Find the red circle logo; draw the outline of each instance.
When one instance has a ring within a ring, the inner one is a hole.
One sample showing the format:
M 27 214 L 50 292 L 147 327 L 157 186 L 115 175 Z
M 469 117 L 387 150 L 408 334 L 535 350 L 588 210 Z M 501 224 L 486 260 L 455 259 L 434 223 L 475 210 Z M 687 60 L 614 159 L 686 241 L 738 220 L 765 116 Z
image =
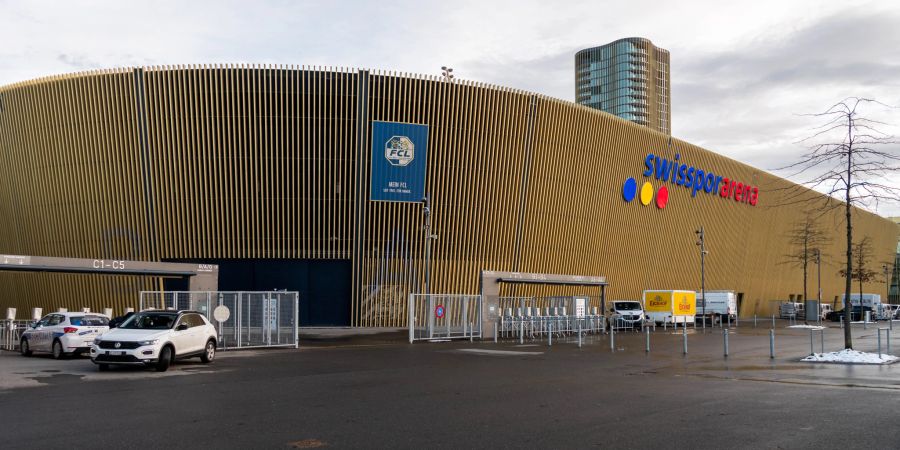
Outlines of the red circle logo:
M 664 209 L 668 201 L 668 190 L 666 186 L 661 186 L 657 193 L 656 198 L 656 206 L 660 209 Z
M 445 313 L 445 311 L 444 306 L 439 304 L 435 308 L 435 314 L 436 318 L 443 318 Z

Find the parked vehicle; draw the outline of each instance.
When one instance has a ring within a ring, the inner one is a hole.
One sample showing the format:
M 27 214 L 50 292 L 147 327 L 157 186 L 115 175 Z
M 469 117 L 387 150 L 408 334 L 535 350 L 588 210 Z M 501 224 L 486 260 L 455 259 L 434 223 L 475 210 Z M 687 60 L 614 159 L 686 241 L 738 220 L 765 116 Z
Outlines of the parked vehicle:
M 95 339 L 91 351 L 91 359 L 101 370 L 107 370 L 113 364 L 154 366 L 157 371 L 166 371 L 175 360 L 199 356 L 204 363 L 212 362 L 215 356 L 218 337 L 215 327 L 200 313 L 195 311 L 165 311 L 149 310 L 136 313 L 118 327 Z
M 639 301 L 629 300 L 613 300 L 609 309 L 610 316 L 610 326 L 617 328 L 641 328 L 645 317 L 643 307 Z
M 704 313 L 709 317 L 716 316 L 720 317 L 726 322 L 729 318 L 734 321 L 738 313 L 737 297 L 734 291 L 719 290 L 715 291 L 705 291 L 705 309 L 703 298 L 698 297 L 696 309 L 697 310 L 696 317 L 701 320 Z
M 864 293 L 860 295 L 859 293 L 852 293 L 850 296 L 850 304 L 852 307 L 852 313 L 861 317 L 856 320 L 865 320 L 866 312 L 870 312 L 870 319 L 873 320 L 886 319 L 887 317 L 882 306 L 880 294 L 874 294 Z M 846 301 L 846 295 L 842 295 L 842 300 Z
M 697 301 L 696 296 L 696 292 L 692 291 L 676 290 L 647 290 L 643 292 L 643 298 L 644 310 L 649 321 L 659 324 L 668 323 L 689 323 L 695 320 Z
M 779 309 L 779 317 L 783 319 L 789 319 L 793 318 L 802 320 L 805 316 L 805 310 L 804 303 L 800 302 L 781 302 Z
M 95 313 L 71 312 L 48 314 L 25 330 L 20 339 L 20 351 L 23 356 L 30 356 L 35 352 L 50 352 L 55 359 L 59 359 L 67 355 L 85 353 L 89 351 L 95 338 L 108 331 L 109 318 L 104 315 Z
M 128 312 L 121 316 L 118 316 L 114 318 L 109 321 L 109 327 L 111 328 L 115 328 L 119 326 L 123 323 L 134 314 L 133 310 L 132 312 Z
M 828 316 L 832 311 L 832 306 L 828 304 L 820 304 L 819 307 L 819 316 L 822 320 L 826 320 Z

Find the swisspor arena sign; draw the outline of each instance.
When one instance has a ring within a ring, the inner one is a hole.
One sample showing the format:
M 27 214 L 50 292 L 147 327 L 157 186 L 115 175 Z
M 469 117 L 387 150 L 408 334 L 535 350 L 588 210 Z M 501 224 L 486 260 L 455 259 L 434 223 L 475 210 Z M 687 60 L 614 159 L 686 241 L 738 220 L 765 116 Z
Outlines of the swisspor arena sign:
M 758 187 L 727 176 L 720 175 L 708 170 L 692 166 L 681 161 L 680 154 L 676 153 L 674 159 L 670 160 L 648 152 L 644 162 L 645 169 L 642 175 L 648 178 L 654 178 L 661 183 L 670 183 L 690 190 L 692 198 L 701 193 L 753 206 L 757 206 L 759 195 Z M 655 190 L 652 181 L 645 181 L 640 189 L 640 200 L 643 205 L 649 205 L 655 196 L 657 208 L 664 209 L 669 199 L 668 187 L 664 184 Z M 633 178 L 628 178 L 623 185 L 623 196 L 626 202 L 631 202 L 638 194 L 637 181 Z

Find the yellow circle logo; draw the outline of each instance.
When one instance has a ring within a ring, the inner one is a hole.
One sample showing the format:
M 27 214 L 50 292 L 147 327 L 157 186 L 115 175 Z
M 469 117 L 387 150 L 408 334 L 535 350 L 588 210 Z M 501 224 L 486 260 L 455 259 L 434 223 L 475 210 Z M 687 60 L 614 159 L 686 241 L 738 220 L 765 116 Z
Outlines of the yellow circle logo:
M 652 184 L 649 182 L 645 182 L 642 187 L 640 193 L 640 200 L 643 205 L 648 206 L 651 202 L 653 197 L 654 191 Z

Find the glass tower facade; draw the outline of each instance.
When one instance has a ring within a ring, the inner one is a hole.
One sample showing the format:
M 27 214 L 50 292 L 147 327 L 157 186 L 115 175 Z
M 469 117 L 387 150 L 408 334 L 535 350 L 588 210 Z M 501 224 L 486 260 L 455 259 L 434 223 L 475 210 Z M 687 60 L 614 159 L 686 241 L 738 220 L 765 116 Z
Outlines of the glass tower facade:
M 606 112 L 666 134 L 671 134 L 670 99 L 669 52 L 653 45 L 650 40 L 642 38 L 624 38 L 602 46 L 581 50 L 575 54 L 575 97 L 577 103 Z

